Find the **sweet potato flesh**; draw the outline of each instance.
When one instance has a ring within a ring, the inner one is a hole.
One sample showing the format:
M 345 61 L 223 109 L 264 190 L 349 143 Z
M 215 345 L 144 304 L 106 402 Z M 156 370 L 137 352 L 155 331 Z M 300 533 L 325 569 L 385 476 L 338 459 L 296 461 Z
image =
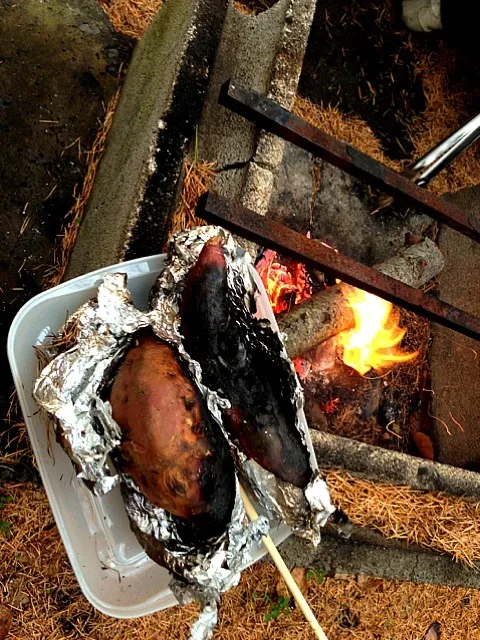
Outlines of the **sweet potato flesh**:
M 184 372 L 174 349 L 151 334 L 139 334 L 120 367 L 110 393 L 113 417 L 121 428 L 123 436 L 119 457 L 121 469 L 131 476 L 143 494 L 154 504 L 181 518 L 189 518 L 209 511 L 212 507 L 212 497 L 206 489 L 203 475 L 212 475 L 207 468 L 219 459 L 205 433 L 205 414 L 198 394 L 189 378 Z M 222 482 L 221 476 L 212 483 Z

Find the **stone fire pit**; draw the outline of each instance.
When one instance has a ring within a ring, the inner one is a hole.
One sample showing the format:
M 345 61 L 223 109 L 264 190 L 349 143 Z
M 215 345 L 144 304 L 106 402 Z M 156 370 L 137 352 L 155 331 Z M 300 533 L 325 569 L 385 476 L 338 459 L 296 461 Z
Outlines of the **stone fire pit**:
M 195 0 L 187 4 L 169 0 L 136 49 L 125 84 L 107 148 L 67 274 L 68 278 L 129 258 L 161 252 L 180 196 L 183 159 L 191 152 L 216 165 L 212 189 L 259 212 L 276 218 L 304 233 L 310 223 L 311 236 L 328 240 L 344 253 L 371 265 L 389 258 L 405 243 L 405 234 L 420 235 L 431 222 L 420 212 L 406 211 L 401 216 L 371 215 L 366 187 L 332 167 L 266 133 L 220 106 L 217 101 L 221 85 L 229 78 L 269 96 L 288 108 L 293 106 L 312 23 L 321 19 L 322 2 L 311 0 L 280 0 L 258 16 L 242 14 L 224 0 Z M 447 375 L 452 374 L 456 392 L 462 394 L 464 432 L 456 432 L 454 441 L 435 425 L 434 432 L 440 464 L 312 429 L 312 438 L 321 467 L 339 469 L 374 483 L 405 485 L 415 490 L 439 492 L 479 500 L 480 480 L 476 472 L 448 465 L 457 463 L 475 470 L 480 462 L 480 450 L 471 429 L 478 423 L 474 399 L 479 397 L 479 360 L 460 358 L 461 350 L 475 349 L 474 343 L 435 326 L 431 362 L 434 416 L 440 404 L 450 402 Z M 281 550 L 292 565 L 317 566 L 329 571 L 367 574 L 451 585 L 480 586 L 480 574 L 444 555 L 386 538 L 370 528 L 354 526 L 351 537 L 346 541 L 333 525 L 326 531 L 322 545 L 314 553 L 298 539 L 290 538 Z M 480 314 L 480 303 L 461 285 L 466 273 L 475 273 L 480 264 L 478 247 L 449 230 L 441 231 L 439 244 L 447 259 L 447 268 L 439 279 L 440 298 Z M 473 190 L 454 196 L 461 206 L 479 216 L 478 192 Z M 450 349 L 451 340 L 458 368 L 452 373 Z M 257 248 L 245 243 L 254 256 Z M 462 263 L 455 259 L 462 251 Z

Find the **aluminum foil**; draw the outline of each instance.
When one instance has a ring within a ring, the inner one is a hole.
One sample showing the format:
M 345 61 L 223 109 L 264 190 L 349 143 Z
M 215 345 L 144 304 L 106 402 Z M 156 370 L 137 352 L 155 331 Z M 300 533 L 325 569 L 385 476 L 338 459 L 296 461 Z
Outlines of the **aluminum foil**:
M 73 315 L 79 329 L 77 344 L 71 349 L 59 355 L 43 370 L 34 387 L 34 396 L 40 406 L 57 418 L 65 447 L 78 469 L 77 476 L 87 482 L 96 495 L 102 495 L 121 482 L 126 509 L 132 524 L 142 534 L 149 536 L 162 546 L 162 563 L 183 580 L 174 582 L 174 590 L 181 602 L 194 598 L 202 602 L 204 608 L 197 623 L 192 630 L 192 640 L 206 640 L 213 632 L 218 595 L 239 582 L 241 568 L 252 561 L 252 554 L 262 535 L 268 534 L 269 526 L 266 518 L 261 518 L 249 524 L 236 483 L 236 496 L 230 522 L 223 534 L 209 540 L 208 548 L 200 550 L 184 543 L 177 529 L 177 518 L 149 502 L 128 475 L 113 472 L 108 457 L 120 444 L 121 436 L 120 430 L 113 418 L 110 403 L 101 399 L 102 386 L 110 379 L 117 362 L 121 359 L 130 345 L 134 332 L 150 325 L 160 338 L 178 346 L 181 356 L 189 367 L 194 382 L 207 399 L 210 410 L 215 419 L 220 420 L 222 401 L 218 396 L 201 385 L 199 365 L 189 359 L 182 349 L 179 335 L 175 331 L 174 315 L 166 304 L 164 317 L 157 308 L 151 313 L 141 312 L 133 306 L 124 273 L 107 274 L 98 291 L 97 300 L 87 302 Z
M 268 320 L 255 318 L 257 302 L 260 293 L 252 276 L 250 256 L 236 243 L 230 233 L 217 226 L 206 226 L 178 233 L 170 240 L 168 264 L 156 282 L 151 299 L 152 314 L 164 322 L 169 310 L 174 312 L 171 322 L 175 332 L 179 334 L 180 317 L 178 311 L 187 274 L 197 261 L 203 247 L 208 240 L 217 236 L 221 237 L 227 266 L 227 275 L 230 302 L 235 309 L 236 321 L 248 327 L 248 339 L 267 350 L 272 363 L 272 375 L 276 375 L 276 382 L 282 385 L 296 410 L 296 421 L 294 427 L 299 431 L 302 441 L 309 451 L 312 474 L 311 481 L 304 490 L 298 488 L 277 478 L 254 461 L 249 459 L 231 442 L 243 482 L 247 484 L 261 505 L 266 511 L 270 520 L 283 520 L 298 534 L 316 545 L 320 542 L 320 529 L 335 510 L 327 486 L 320 474 L 303 413 L 303 393 L 293 365 L 288 356 L 280 336 L 272 327 Z M 219 409 L 223 406 L 216 395 L 214 405 Z M 192 362 L 192 367 L 199 367 L 198 363 Z
M 121 433 L 113 418 L 110 404 L 101 398 L 101 390 L 130 345 L 135 331 L 149 326 L 160 338 L 175 346 L 199 391 L 204 397 L 211 414 L 222 430 L 222 410 L 229 407 L 228 401 L 203 385 L 201 367 L 184 351 L 180 333 L 179 307 L 186 276 L 195 263 L 206 241 L 215 236 L 222 237 L 227 266 L 230 295 L 239 315 L 252 329 L 252 340 L 258 340 L 270 350 L 282 375 L 282 384 L 287 384 L 292 402 L 297 409 L 296 427 L 310 452 L 312 479 L 304 491 L 283 482 L 245 456 L 230 442 L 243 483 L 248 485 L 271 520 L 282 519 L 296 531 L 317 545 L 320 537 L 320 528 L 334 510 L 325 482 L 320 476 L 306 426 L 299 417 L 303 406 L 303 398 L 299 382 L 278 334 L 274 332 L 268 321 L 254 319 L 259 292 L 251 275 L 249 256 L 235 244 L 232 235 L 218 227 L 208 226 L 177 234 L 170 243 L 168 260 L 152 291 L 149 312 L 142 312 L 133 306 L 124 273 L 108 274 L 98 289 L 97 299 L 86 303 L 74 314 L 78 327 L 78 340 L 76 346 L 55 358 L 42 372 L 35 386 L 34 395 L 40 406 L 58 419 L 66 447 L 78 471 L 78 477 L 88 482 L 97 495 L 102 495 L 121 482 L 127 511 L 134 528 L 158 542 L 164 550 L 162 563 L 182 579 L 173 581 L 171 587 L 181 603 L 195 598 L 203 604 L 202 614 L 192 629 L 192 639 L 202 640 L 211 636 L 216 620 L 217 602 L 220 594 L 238 582 L 242 567 L 251 562 L 253 547 L 268 530 L 268 519 L 262 518 L 249 524 L 238 489 L 230 523 L 223 535 L 209 541 L 208 549 L 201 550 L 184 544 L 177 530 L 175 517 L 150 503 L 141 493 L 131 478 L 113 471 L 107 457 L 120 445 Z
M 40 406 L 58 419 L 64 440 L 68 443 L 68 451 L 78 471 L 78 477 L 88 482 L 96 495 L 104 495 L 120 482 L 119 474 L 112 472 L 107 460 L 109 455 L 120 443 L 121 434 L 118 425 L 113 421 L 110 403 L 101 401 L 98 391 L 112 366 L 122 357 L 129 345 L 133 332 L 149 324 L 148 317 L 133 306 L 126 285 L 125 274 L 109 274 L 99 288 L 97 301 L 85 303 L 74 315 L 79 330 L 77 343 L 73 348 L 54 359 L 42 372 L 35 385 L 34 396 Z M 104 432 L 97 427 L 100 423 Z

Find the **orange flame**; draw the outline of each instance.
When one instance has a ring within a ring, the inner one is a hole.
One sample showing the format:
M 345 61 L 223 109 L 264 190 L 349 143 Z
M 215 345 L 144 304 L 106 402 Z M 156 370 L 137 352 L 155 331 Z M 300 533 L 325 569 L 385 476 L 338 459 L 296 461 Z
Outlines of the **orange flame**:
M 370 370 L 381 371 L 397 363 L 410 361 L 416 357 L 419 352 L 405 353 L 398 347 L 407 331 L 399 326 L 399 314 L 389 302 L 354 287 L 349 287 L 347 301 L 352 309 L 355 320 L 355 327 L 351 330 L 344 331 L 337 336 L 337 345 L 343 348 L 343 362 L 363 375 Z M 256 266 L 258 272 L 266 289 L 274 313 L 278 314 L 289 309 L 293 303 L 297 304 L 311 297 L 312 291 L 304 263 L 288 263 L 288 266 L 277 261 L 277 253 L 271 250 L 266 250 Z M 309 375 L 301 358 L 296 360 L 295 365 L 300 376 Z
M 292 263 L 287 266 L 276 261 L 277 253 L 271 250 L 266 250 L 256 266 L 258 272 L 266 289 L 272 308 L 275 314 L 288 310 L 292 304 L 298 304 L 311 296 L 311 286 L 308 279 L 305 267 L 302 263 Z
M 393 310 L 392 304 L 374 295 L 352 287 L 347 299 L 355 318 L 355 327 L 351 330 L 344 331 L 337 336 L 337 344 L 343 348 L 343 362 L 363 375 L 371 369 L 379 371 L 392 366 L 396 363 L 411 361 L 419 352 L 409 353 L 402 352 L 399 346 L 407 330 L 399 326 L 399 313 Z

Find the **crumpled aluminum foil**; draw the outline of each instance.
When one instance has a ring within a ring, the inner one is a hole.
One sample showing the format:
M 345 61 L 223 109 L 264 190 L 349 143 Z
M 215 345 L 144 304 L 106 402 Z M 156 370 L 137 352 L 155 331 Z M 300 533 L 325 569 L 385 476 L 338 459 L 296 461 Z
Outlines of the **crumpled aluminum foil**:
M 178 233 L 171 239 L 169 247 L 169 263 L 155 283 L 151 300 L 152 314 L 164 319 L 170 310 L 174 312 L 172 320 L 175 331 L 179 334 L 180 316 L 178 312 L 186 276 L 197 261 L 201 251 L 208 240 L 217 236 L 221 237 L 227 266 L 230 301 L 235 308 L 235 318 L 250 328 L 249 339 L 265 345 L 272 358 L 272 368 L 288 391 L 297 416 L 295 427 L 299 431 L 302 441 L 309 450 L 312 478 L 304 491 L 277 478 L 254 461 L 249 459 L 232 443 L 243 482 L 247 484 L 259 502 L 266 511 L 270 520 L 283 520 L 298 534 L 316 545 L 320 542 L 320 531 L 335 509 L 331 501 L 327 485 L 320 475 L 305 420 L 300 418 L 303 414 L 303 394 L 298 378 L 280 337 L 272 328 L 268 320 L 255 318 L 256 302 L 260 293 L 251 273 L 250 256 L 236 243 L 230 233 L 217 226 L 205 226 Z M 216 407 L 222 408 L 221 403 L 215 403 Z
M 249 270 L 249 257 L 235 244 L 232 235 L 220 228 L 208 226 L 177 234 L 170 243 L 168 260 L 152 291 L 149 312 L 142 312 L 133 306 L 124 273 L 108 274 L 98 289 L 97 300 L 87 302 L 74 315 L 78 328 L 78 340 L 76 346 L 55 358 L 42 372 L 35 385 L 34 396 L 41 407 L 57 418 L 69 453 L 78 471 L 78 477 L 88 482 L 95 494 L 103 495 L 121 482 L 128 515 L 138 530 L 163 544 L 165 565 L 185 580 L 172 582 L 171 586 L 180 603 L 195 598 L 205 606 L 192 631 L 192 640 L 203 640 L 211 637 L 216 620 L 219 595 L 239 581 L 241 568 L 251 561 L 252 548 L 268 530 L 268 521 L 263 517 L 249 524 L 238 489 L 231 520 L 224 534 L 212 540 L 209 549 L 201 553 L 193 547 L 186 547 L 178 534 L 174 516 L 150 503 L 140 492 L 130 477 L 113 472 L 107 458 L 121 442 L 120 429 L 113 419 L 110 404 L 100 398 L 101 389 L 129 347 L 133 336 L 139 329 L 150 326 L 159 337 L 175 346 L 214 418 L 223 430 L 221 410 L 229 407 L 229 402 L 203 385 L 200 365 L 188 356 L 183 347 L 180 332 L 179 306 L 186 276 L 195 263 L 206 241 L 215 236 L 222 236 L 232 298 L 247 320 L 255 313 L 255 298 L 259 293 Z M 244 455 L 230 442 L 239 465 L 242 481 L 248 485 L 270 518 L 280 518 L 317 545 L 321 527 L 334 510 L 325 483 L 319 474 L 314 454 L 311 448 L 312 481 L 303 491 L 279 480 Z M 293 402 L 299 411 L 304 403 L 298 380 L 279 337 L 265 320 L 258 324 L 261 335 L 268 337 L 269 344 L 275 344 L 275 351 L 287 376 Z M 309 442 L 308 431 L 298 419 L 296 425 L 305 443 Z
M 101 401 L 98 392 L 110 369 L 124 354 L 135 331 L 149 325 L 148 317 L 132 305 L 124 274 L 108 274 L 98 290 L 97 302 L 89 301 L 78 310 L 70 320 L 76 320 L 78 328 L 78 342 L 73 348 L 54 359 L 42 372 L 35 385 L 34 396 L 40 406 L 59 421 L 63 436 L 69 447 L 69 454 L 79 471 L 77 476 L 91 484 L 95 495 L 104 495 L 120 482 L 120 477 L 110 469 L 107 460 L 109 454 L 120 444 L 121 436 L 120 429 L 113 419 L 110 403 Z M 103 426 L 103 435 L 98 428 L 98 424 Z
M 121 359 L 130 345 L 133 334 L 143 327 L 151 326 L 159 337 L 181 347 L 180 338 L 171 325 L 175 314 L 168 313 L 162 318 L 157 309 L 153 314 L 141 312 L 133 306 L 123 273 L 107 274 L 98 290 L 97 301 L 89 301 L 73 315 L 78 325 L 78 341 L 73 348 L 57 356 L 42 372 L 35 385 L 34 396 L 40 406 L 58 419 L 65 446 L 78 471 L 77 476 L 87 482 L 96 495 L 103 495 L 121 482 L 127 512 L 132 523 L 144 534 L 151 536 L 165 546 L 164 559 L 166 567 L 185 578 L 182 582 L 175 581 L 174 591 L 183 603 L 194 598 L 204 603 L 204 608 L 192 631 L 191 640 L 205 640 L 210 637 L 215 623 L 213 614 L 219 595 L 239 582 L 241 568 L 251 562 L 253 549 L 269 529 L 268 521 L 263 517 L 249 524 L 237 485 L 235 502 L 230 522 L 224 534 L 211 540 L 207 551 L 199 552 L 195 547 L 185 545 L 177 532 L 176 517 L 150 503 L 143 495 L 129 476 L 113 472 L 107 458 L 121 442 L 120 429 L 113 419 L 110 402 L 101 400 L 100 392 L 116 362 Z M 218 396 L 201 385 L 199 365 L 184 355 L 196 385 L 207 398 L 210 410 L 215 419 L 220 420 L 220 406 L 222 402 Z

